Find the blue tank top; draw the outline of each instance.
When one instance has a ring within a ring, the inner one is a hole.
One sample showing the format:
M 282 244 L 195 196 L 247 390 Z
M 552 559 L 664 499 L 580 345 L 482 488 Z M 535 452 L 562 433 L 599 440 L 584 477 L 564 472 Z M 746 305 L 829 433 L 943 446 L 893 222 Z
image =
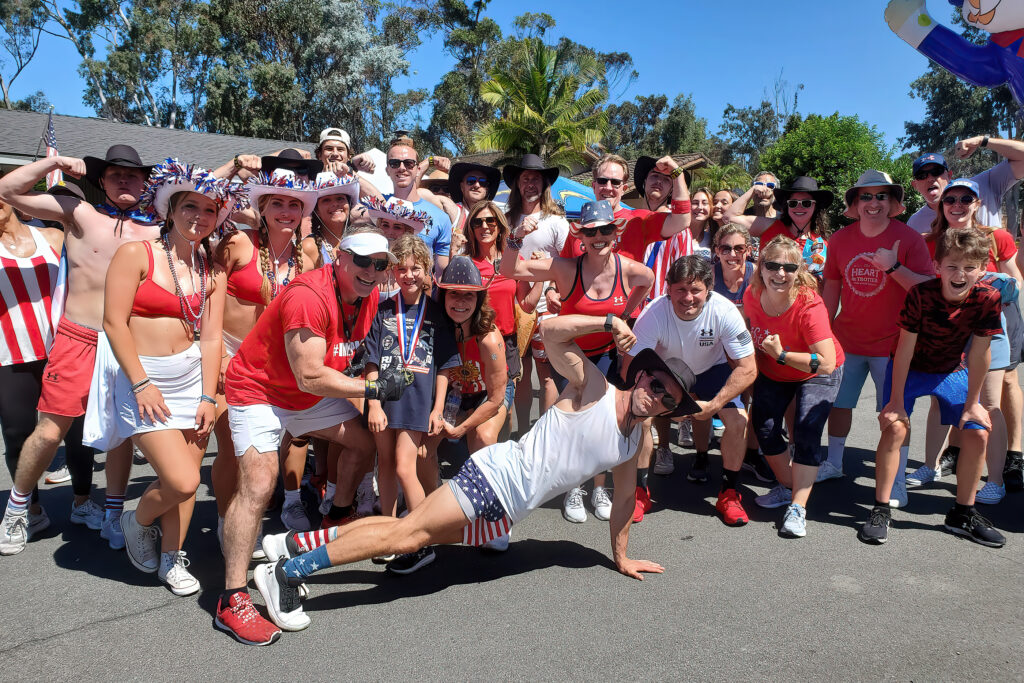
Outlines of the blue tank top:
M 745 266 L 743 279 L 739 287 L 736 292 L 730 291 L 726 285 L 724 279 L 721 263 L 716 261 L 714 265 L 714 291 L 720 294 L 739 307 L 742 307 L 743 296 L 753 274 L 755 265 L 746 261 Z

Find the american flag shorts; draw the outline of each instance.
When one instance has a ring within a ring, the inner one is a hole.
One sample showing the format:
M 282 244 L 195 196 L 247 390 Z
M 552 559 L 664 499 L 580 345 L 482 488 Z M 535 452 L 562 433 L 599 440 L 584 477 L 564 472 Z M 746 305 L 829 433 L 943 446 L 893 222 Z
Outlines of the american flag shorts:
M 471 457 L 448 483 L 470 521 L 464 528 L 463 541 L 464 545 L 480 546 L 508 533 L 512 523 L 489 483 Z

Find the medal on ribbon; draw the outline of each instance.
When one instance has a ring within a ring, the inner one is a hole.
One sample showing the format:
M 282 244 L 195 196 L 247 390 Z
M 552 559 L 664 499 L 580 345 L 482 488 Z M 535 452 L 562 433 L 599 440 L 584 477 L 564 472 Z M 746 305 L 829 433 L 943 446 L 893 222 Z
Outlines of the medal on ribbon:
M 413 372 L 428 373 L 429 367 L 420 367 L 413 364 L 425 312 L 427 307 L 422 294 L 420 298 L 421 304 L 411 331 L 407 330 L 406 323 L 406 307 L 400 292 L 396 295 L 397 305 L 397 333 L 399 349 L 403 367 Z

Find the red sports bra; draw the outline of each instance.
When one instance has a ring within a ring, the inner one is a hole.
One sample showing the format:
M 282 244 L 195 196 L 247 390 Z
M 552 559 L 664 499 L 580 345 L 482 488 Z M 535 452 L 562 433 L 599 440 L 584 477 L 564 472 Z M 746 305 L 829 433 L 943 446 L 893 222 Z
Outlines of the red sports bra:
M 132 307 L 131 314 L 142 317 L 153 318 L 166 317 L 184 320 L 185 318 L 178 296 L 174 293 L 168 291 L 153 281 L 154 267 L 154 259 L 152 247 L 150 241 L 145 241 L 149 264 L 145 279 L 140 284 L 136 292 Z M 201 301 L 199 293 L 194 293 L 186 300 L 195 312 L 200 310 Z
M 586 294 L 586 288 L 582 282 L 582 256 L 578 257 L 576 272 L 572 287 L 567 297 L 563 300 L 560 314 L 578 314 L 594 316 L 606 316 L 609 312 L 619 316 L 624 312 L 628 295 L 623 282 L 620 254 L 614 253 L 616 268 L 613 289 L 609 295 L 602 299 L 593 299 Z M 575 339 L 582 351 L 588 356 L 606 352 L 614 346 L 612 335 L 606 332 L 598 332 L 580 336 Z
M 261 294 L 263 279 L 257 264 L 259 248 L 258 235 L 253 231 L 244 231 L 249 237 L 253 245 L 253 253 L 249 262 L 242 268 L 234 270 L 227 275 L 227 294 L 241 300 L 260 305 L 265 303 Z

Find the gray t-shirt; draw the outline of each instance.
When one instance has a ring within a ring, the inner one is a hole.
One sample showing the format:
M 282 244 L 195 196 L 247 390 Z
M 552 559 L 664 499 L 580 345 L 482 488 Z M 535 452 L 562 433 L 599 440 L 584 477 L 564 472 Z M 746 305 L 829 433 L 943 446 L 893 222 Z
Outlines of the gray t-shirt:
M 1017 181 L 1009 161 L 1003 161 L 971 178 L 979 184 L 981 205 L 978 210 L 976 217 L 979 224 L 992 227 L 1004 227 L 1001 215 L 1001 206 L 1003 197 L 1013 186 Z M 936 215 L 935 210 L 926 204 L 907 220 L 907 224 L 917 232 L 923 234 L 928 234 L 931 230 L 931 225 Z

